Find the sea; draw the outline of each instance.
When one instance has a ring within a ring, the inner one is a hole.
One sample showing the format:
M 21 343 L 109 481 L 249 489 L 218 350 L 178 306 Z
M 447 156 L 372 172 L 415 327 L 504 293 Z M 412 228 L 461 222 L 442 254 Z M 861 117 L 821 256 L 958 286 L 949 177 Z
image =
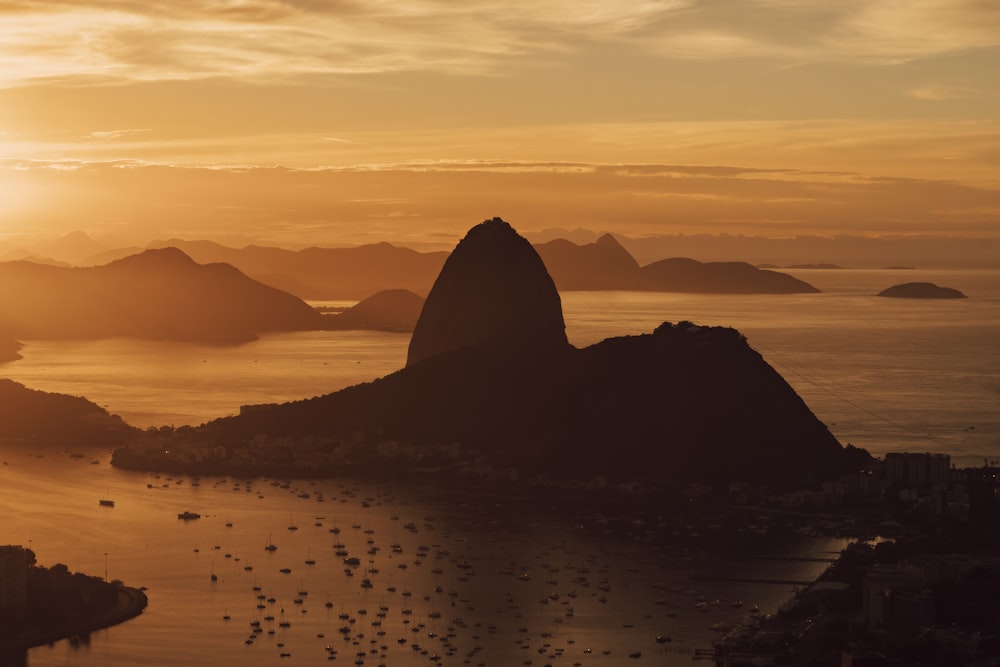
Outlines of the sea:
M 683 666 L 709 654 L 712 640 L 728 627 L 774 611 L 826 567 L 847 541 L 814 533 L 794 534 L 752 554 L 717 549 L 719 526 L 631 512 L 572 511 L 518 495 L 457 495 L 431 487 L 399 487 L 345 479 L 321 480 L 172 476 L 118 470 L 110 466 L 108 450 L 34 452 L 0 445 L 0 505 L 5 543 L 28 545 L 44 566 L 62 562 L 71 569 L 148 588 L 149 606 L 141 616 L 116 627 L 28 651 L 20 665 L 355 665 L 617 665 L 626 662 Z M 663 321 L 734 327 L 783 376 L 838 439 L 881 455 L 893 451 L 947 452 L 960 467 L 1000 458 L 1000 271 L 811 269 L 790 272 L 823 290 L 817 295 L 748 296 L 615 292 L 568 292 L 561 295 L 569 340 L 582 347 L 609 337 L 646 334 Z M 301 399 L 384 376 L 404 365 L 409 336 L 370 332 L 314 332 L 270 335 L 236 348 L 143 341 L 24 341 L 23 359 L 0 366 L 0 374 L 33 388 L 86 396 L 138 427 L 196 424 L 239 411 L 240 405 Z M 892 284 L 920 280 L 961 289 L 968 299 L 940 301 L 886 299 L 873 295 Z M 767 532 L 766 518 L 749 515 L 747 526 Z M 177 517 L 185 510 L 202 515 L 188 522 Z M 114 499 L 115 507 L 98 506 L 98 499 Z M 360 559 L 353 567 L 339 553 Z

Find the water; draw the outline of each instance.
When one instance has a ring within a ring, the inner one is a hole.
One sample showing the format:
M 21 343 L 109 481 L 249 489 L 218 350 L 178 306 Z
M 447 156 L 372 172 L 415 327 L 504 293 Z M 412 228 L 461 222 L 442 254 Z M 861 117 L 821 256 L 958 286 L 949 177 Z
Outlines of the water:
M 568 336 L 579 347 L 610 337 L 648 332 L 664 320 L 735 327 L 778 370 L 842 443 L 852 443 L 880 456 L 889 451 L 939 451 L 949 453 L 962 466 L 1000 458 L 1000 282 L 1000 271 L 802 270 L 793 273 L 823 290 L 822 294 L 775 296 L 700 295 L 622 292 L 569 292 L 562 296 Z M 0 373 L 36 389 L 83 395 L 138 426 L 197 424 L 238 411 L 240 405 L 308 398 L 389 374 L 405 365 L 408 335 L 367 332 L 311 332 L 265 336 L 249 345 L 228 348 L 128 340 L 85 342 L 27 341 L 23 360 L 0 366 Z M 919 280 L 955 287 L 969 295 L 969 299 L 937 301 L 876 298 L 871 295 L 892 284 Z
M 276 480 L 152 475 L 111 469 L 105 456 L 77 461 L 64 453 L 33 454 L 0 449 L 0 509 L 5 517 L 5 540 L 32 547 L 42 564 L 64 563 L 72 569 L 148 587 L 149 607 L 140 617 L 94 634 L 83 644 L 66 641 L 30 650 L 26 662 L 33 667 L 56 665 L 164 665 L 277 664 L 283 651 L 289 664 L 314 665 L 327 658 L 326 646 L 336 647 L 341 664 L 365 651 L 368 664 L 426 665 L 431 654 L 440 654 L 450 664 L 469 657 L 472 664 L 520 665 L 530 657 L 544 665 L 560 651 L 566 664 L 616 665 L 635 650 L 658 665 L 688 665 L 695 650 L 710 648 L 714 624 L 733 624 L 746 617 L 751 603 L 771 612 L 794 592 L 789 584 L 720 583 L 695 578 L 737 572 L 748 578 L 813 579 L 824 567 L 823 563 L 712 556 L 704 544 L 718 528 L 685 525 L 686 517 L 637 522 L 631 517 L 551 509 L 547 504 L 509 497 L 448 495 L 432 488 L 394 488 L 337 480 L 280 482 Z M 829 557 L 843 546 L 844 540 L 796 537 L 768 547 L 768 555 Z M 362 562 L 351 577 L 333 547 L 337 543 Z M 252 621 L 260 621 L 265 631 L 248 645 Z M 189 510 L 201 513 L 199 520 L 180 521 L 176 513 Z M 115 508 L 98 507 L 101 497 L 114 498 Z M 673 638 L 669 646 L 655 642 L 659 633 Z M 263 548 L 270 539 L 279 547 L 272 553 Z M 698 595 L 710 603 L 698 611 Z M 360 586 L 367 575 L 373 587 Z M 412 649 L 416 641 L 428 654 Z
M 741 573 L 750 578 L 813 579 L 823 567 L 821 563 L 712 556 L 703 543 L 718 529 L 654 516 L 637 525 L 631 519 L 561 511 L 510 498 L 444 496 L 433 489 L 392 489 L 333 480 L 275 486 L 277 480 L 167 478 L 112 469 L 103 452 L 90 463 L 57 451 L 42 458 L 0 448 L 0 502 L 6 542 L 30 545 L 45 565 L 63 562 L 73 570 L 109 576 L 149 587 L 150 607 L 142 616 L 75 645 L 65 641 L 30 651 L 29 665 L 319 664 L 335 646 L 340 664 L 365 651 L 365 664 L 424 665 L 435 652 L 448 661 L 505 665 L 553 662 L 617 665 L 634 649 L 655 665 L 688 665 L 695 649 L 710 647 L 712 624 L 737 622 L 752 602 L 771 612 L 791 594 L 791 586 L 710 582 L 694 575 Z M 626 293 L 566 293 L 563 302 L 570 342 L 585 346 L 608 336 L 647 332 L 664 320 L 736 327 L 776 367 L 841 441 L 866 447 L 877 454 L 903 449 L 945 451 L 964 464 L 1000 456 L 1000 276 L 996 272 L 796 271 L 825 293 L 779 297 Z M 85 395 L 138 426 L 196 423 L 237 411 L 241 404 L 299 399 L 379 377 L 403 366 L 409 337 L 390 334 L 342 332 L 275 335 L 241 347 L 223 348 L 121 340 L 80 343 L 28 341 L 23 360 L 0 367 L 0 372 L 33 388 Z M 971 298 L 959 301 L 900 301 L 870 296 L 888 285 L 911 280 L 928 280 L 964 290 Z M 772 556 L 823 556 L 840 549 L 843 541 L 808 538 L 770 546 Z M 282 609 L 293 624 L 248 644 L 249 622 Z M 332 547 L 337 539 L 370 570 L 374 588 L 361 589 L 362 571 L 349 578 Z M 348 641 L 339 634 L 341 611 L 355 620 Z M 259 611 L 254 584 L 277 601 Z M 701 612 L 694 607 L 695 594 L 718 603 Z M 204 516 L 190 523 L 176 519 L 186 509 Z M 262 549 L 269 535 L 280 545 L 273 555 Z M 115 508 L 97 507 L 98 497 L 115 498 Z M 667 646 L 653 640 L 661 632 L 675 639 Z M 300 606 L 293 601 L 302 589 L 309 590 Z M 444 654 L 449 633 L 455 656 Z M 410 648 L 416 640 L 429 654 Z M 418 560 L 419 545 L 430 547 Z

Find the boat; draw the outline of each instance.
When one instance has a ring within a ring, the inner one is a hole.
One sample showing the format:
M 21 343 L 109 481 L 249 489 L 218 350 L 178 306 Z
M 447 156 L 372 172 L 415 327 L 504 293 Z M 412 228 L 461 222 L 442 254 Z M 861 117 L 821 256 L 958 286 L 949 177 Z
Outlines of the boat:
M 99 506 L 114 507 L 115 505 L 115 501 L 110 499 L 99 499 Z
M 271 541 L 271 535 L 269 534 L 268 540 L 264 548 L 267 552 L 268 551 L 272 552 L 277 550 L 277 546 Z
M 178 513 L 178 519 L 185 520 L 185 521 L 198 519 L 202 516 L 198 513 L 189 511 L 185 511 L 181 513 Z

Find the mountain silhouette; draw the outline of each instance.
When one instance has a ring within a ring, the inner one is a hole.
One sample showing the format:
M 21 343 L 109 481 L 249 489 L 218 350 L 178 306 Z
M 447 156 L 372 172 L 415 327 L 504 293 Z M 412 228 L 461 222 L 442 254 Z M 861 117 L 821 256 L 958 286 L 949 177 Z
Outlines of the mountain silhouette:
M 11 334 L 23 338 L 82 339 L 120 337 L 217 343 L 233 343 L 251 340 L 263 332 L 321 329 L 323 317 L 297 297 L 251 279 L 232 266 L 224 264 L 199 265 L 176 247 L 147 251 L 97 267 L 62 268 L 25 262 L 0 263 L 0 318 L 7 320 Z
M 373 330 L 393 332 L 412 332 L 420 315 L 425 299 L 407 289 L 382 290 L 338 314 L 328 315 L 324 318 L 324 330 Z
M 760 269 L 746 262 L 713 262 L 703 263 L 689 258 L 672 258 L 658 261 L 642 267 L 639 272 L 643 290 L 695 293 L 774 294 L 807 293 L 820 292 L 815 287 L 790 275 L 775 271 Z
M 227 247 L 211 241 L 188 241 L 173 239 L 151 243 L 152 248 L 178 247 L 199 263 L 229 263 L 255 279 L 306 299 L 361 299 L 388 289 L 406 289 L 421 295 L 428 293 L 449 254 L 445 252 L 421 252 L 387 243 L 380 243 L 347 248 L 309 248 L 296 251 L 273 247 L 249 246 L 239 249 Z M 559 290 L 631 290 L 718 293 L 805 293 L 818 291 L 809 284 L 783 273 L 759 269 L 740 262 L 718 262 L 702 263 L 694 260 L 672 259 L 641 266 L 613 235 L 605 234 L 592 243 L 578 244 L 562 238 L 534 245 Z M 107 259 L 121 257 L 121 252 L 107 252 L 97 256 Z
M 877 296 L 884 297 L 924 299 L 956 299 L 967 298 L 964 293 L 954 288 L 942 287 L 930 282 L 910 282 L 892 286 L 878 293 Z
M 200 263 L 223 262 L 236 266 L 255 279 L 291 293 L 303 299 L 361 299 L 388 289 L 408 289 L 422 295 L 427 293 L 447 256 L 445 252 L 424 253 L 383 242 L 349 248 L 308 248 L 296 251 L 279 248 L 253 245 L 236 250 L 210 241 L 185 241 L 173 239 L 156 243 L 151 247 L 179 247 Z
M 317 449 L 360 470 L 385 470 L 395 463 L 380 451 L 398 445 L 455 447 L 466 467 L 519 470 L 520 474 L 574 480 L 603 476 L 611 480 L 699 481 L 716 485 L 739 479 L 784 486 L 800 486 L 835 476 L 857 466 L 857 450 L 845 450 L 774 369 L 734 329 L 665 322 L 651 333 L 609 339 L 579 350 L 565 341 L 556 292 L 540 272 L 541 262 L 530 245 L 502 220 L 494 219 L 473 227 L 452 253 L 421 314 L 406 368 L 386 377 L 323 396 L 285 404 L 246 407 L 238 416 L 219 419 L 184 434 L 183 444 L 224 442 L 234 445 L 265 442 L 304 443 L 281 451 L 285 460 L 316 455 Z M 125 466 L 153 465 L 135 449 L 120 450 L 115 459 Z
M 527 240 L 517 234 L 509 224 L 498 217 L 473 227 L 459 243 L 446 261 L 425 303 L 410 342 L 407 361 L 408 366 L 449 350 L 486 345 L 493 347 L 513 347 L 519 349 L 545 349 L 568 346 L 559 294 L 541 259 Z
M 632 290 L 642 288 L 639 276 L 640 265 L 610 234 L 605 234 L 593 243 L 579 245 L 563 239 L 557 239 L 534 246 L 560 290 Z
M 97 405 L 84 398 L 30 389 L 21 384 L 8 379 L 0 379 L 0 439 L 31 444 L 94 445 L 105 447 L 121 443 L 134 435 L 135 429 Z

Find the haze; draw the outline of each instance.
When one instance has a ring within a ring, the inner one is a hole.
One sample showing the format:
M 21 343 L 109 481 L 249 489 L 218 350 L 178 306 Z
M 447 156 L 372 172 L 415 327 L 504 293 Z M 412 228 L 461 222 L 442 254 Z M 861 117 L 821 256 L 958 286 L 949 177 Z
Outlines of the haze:
M 473 220 L 501 213 L 527 234 L 555 226 L 631 234 L 892 235 L 995 237 L 1000 233 L 1000 129 L 997 125 L 1000 10 L 993 3 L 968 0 L 867 1 L 751 0 L 742 1 L 658 0 L 639 3 L 552 0 L 514 5 L 483 0 L 455 3 L 421 0 L 328 3 L 278 0 L 66 3 L 13 0 L 0 5 L 0 240 L 15 241 L 82 230 L 132 243 L 180 236 L 295 246 L 353 244 L 379 240 L 450 248 Z

